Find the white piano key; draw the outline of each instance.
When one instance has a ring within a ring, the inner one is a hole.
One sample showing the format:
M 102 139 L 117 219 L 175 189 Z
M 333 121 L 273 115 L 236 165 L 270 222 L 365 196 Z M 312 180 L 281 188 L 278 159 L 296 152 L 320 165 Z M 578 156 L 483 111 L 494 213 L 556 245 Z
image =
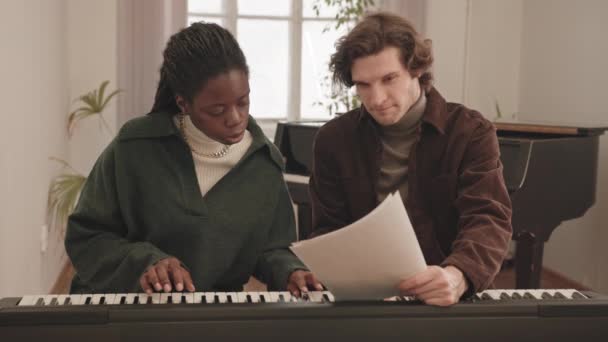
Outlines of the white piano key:
M 160 304 L 161 302 L 161 293 L 155 292 L 151 294 L 152 300 L 152 304 Z
M 107 303 L 110 304 L 115 305 L 119 305 L 124 304 L 121 302 L 125 302 L 123 303 L 126 304 L 126 298 L 128 294 L 126 293 L 116 293 L 113 298 L 112 303 Z
M 194 295 L 194 303 L 197 304 L 203 304 L 207 303 L 207 296 L 208 292 L 195 292 Z
M 131 305 L 134 304 L 135 299 L 137 296 L 137 294 L 135 293 L 128 293 L 126 297 L 125 304 Z
M 161 293 L 160 296 L 160 304 L 166 304 L 168 303 L 168 299 L 171 294 L 169 293 Z
M 57 296 L 57 305 L 63 306 L 65 302 L 66 298 L 70 297 L 68 296 L 70 295 L 62 294 Z
M 51 303 L 53 300 L 54 298 L 56 301 L 57 295 L 47 295 L 43 297 L 44 299 L 44 304 L 48 306 L 49 305 L 51 305 Z
M 312 302 L 320 303 L 324 301 L 323 294 L 323 292 L 321 291 L 312 291 L 308 293 L 309 297 L 309 300 Z
M 105 305 L 112 304 L 114 300 L 115 294 L 111 294 L 111 293 L 109 294 L 105 294 L 104 297 L 104 303 Z
M 323 291 L 324 295 L 328 298 L 330 302 L 334 302 L 335 300 L 334 296 L 333 295 L 330 291 Z
M 137 296 L 138 300 L 137 303 L 141 305 L 148 304 L 149 299 L 151 301 L 152 296 L 147 294 L 148 293 L 138 293 Z
M 88 301 L 90 302 L 91 298 L 92 300 L 92 295 L 90 294 L 82 294 L 78 301 L 79 302 L 73 303 L 76 305 L 88 305 L 87 302 Z
M 249 303 L 249 299 L 248 301 L 247 297 L 249 293 L 250 292 L 239 292 L 238 294 L 237 292 L 237 297 L 238 303 Z
M 69 303 L 63 302 L 63 305 L 74 305 L 81 300 L 82 295 L 78 294 L 74 294 L 72 295 L 68 295 L 67 298 L 69 299 Z
M 186 293 L 177 292 L 175 292 L 171 294 L 172 299 L 172 303 L 177 304 L 181 304 L 182 302 L 182 296 Z
M 217 299 L 218 303 L 226 303 L 227 301 L 226 293 L 222 292 L 215 292 L 215 296 L 217 296 Z
M 105 296 L 102 294 L 95 294 L 92 296 L 91 303 L 93 305 L 100 305 L 101 299 L 101 298 Z
M 260 301 L 259 293 L 257 292 L 248 292 L 249 296 L 250 296 L 253 303 L 259 303 Z
M 227 292 L 226 295 L 226 299 L 227 303 L 238 303 L 238 297 L 236 292 Z
M 27 295 L 22 297 L 18 304 L 18 306 L 34 306 L 37 299 L 35 300 L 38 296 L 34 295 Z
M 182 294 L 185 296 L 185 303 L 189 304 L 193 304 L 194 302 L 194 294 L 192 293 L 186 293 Z

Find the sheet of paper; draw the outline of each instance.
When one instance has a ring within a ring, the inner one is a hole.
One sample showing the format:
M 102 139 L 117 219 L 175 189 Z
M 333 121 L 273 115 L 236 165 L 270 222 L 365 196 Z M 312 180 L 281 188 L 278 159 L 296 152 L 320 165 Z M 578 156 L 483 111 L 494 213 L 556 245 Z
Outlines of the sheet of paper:
M 290 248 L 307 266 L 332 293 L 337 300 L 368 300 L 382 299 L 398 295 L 396 287 L 400 280 L 405 279 L 425 269 L 426 264 L 414 231 L 400 196 L 398 192 L 390 195 L 376 208 L 363 218 L 341 229 L 315 238 L 294 243 Z

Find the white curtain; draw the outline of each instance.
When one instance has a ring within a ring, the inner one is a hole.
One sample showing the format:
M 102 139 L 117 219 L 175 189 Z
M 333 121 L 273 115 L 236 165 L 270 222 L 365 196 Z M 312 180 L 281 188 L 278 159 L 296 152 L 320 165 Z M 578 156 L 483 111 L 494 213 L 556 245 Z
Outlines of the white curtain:
M 146 114 L 152 107 L 159 77 L 159 71 L 162 61 L 162 52 L 169 37 L 187 25 L 187 0 L 119 0 L 118 5 L 118 87 L 124 91 L 118 98 L 118 128 L 129 119 Z

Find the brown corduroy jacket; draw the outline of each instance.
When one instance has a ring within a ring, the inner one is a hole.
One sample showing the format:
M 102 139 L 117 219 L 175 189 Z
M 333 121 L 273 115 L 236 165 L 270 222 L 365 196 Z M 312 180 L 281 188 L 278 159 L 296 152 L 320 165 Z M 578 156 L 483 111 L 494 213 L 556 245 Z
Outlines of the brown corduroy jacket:
M 480 114 L 459 104 L 448 103 L 433 87 L 427 94 L 427 102 L 416 141 L 410 152 L 408 171 L 408 194 L 405 205 L 426 261 L 428 265 L 455 266 L 463 272 L 471 285 L 468 294 L 489 288 L 506 255 L 512 233 L 511 220 L 511 202 L 504 182 L 495 127 Z M 378 205 L 375 187 L 379 174 L 382 151 L 378 125 L 362 106 L 330 121 L 318 131 L 314 144 L 313 172 L 309 183 L 313 215 L 313 236 L 320 235 L 343 227 L 363 217 Z

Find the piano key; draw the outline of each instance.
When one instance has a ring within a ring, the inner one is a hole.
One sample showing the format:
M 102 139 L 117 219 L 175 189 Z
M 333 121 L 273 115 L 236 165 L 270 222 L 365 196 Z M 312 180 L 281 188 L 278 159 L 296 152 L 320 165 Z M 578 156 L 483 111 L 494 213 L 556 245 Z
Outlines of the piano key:
M 251 301 L 252 299 L 253 303 L 259 303 L 260 301 L 260 296 L 258 292 L 249 292 L 250 297 L 251 295 Z
M 252 303 L 252 300 L 250 294 L 249 296 L 249 292 L 239 292 L 238 294 L 237 292 L 238 302 L 241 303 Z
M 137 303 L 140 304 L 151 304 L 152 302 L 151 295 L 149 295 L 146 293 L 138 293 L 137 298 Z
M 580 292 L 575 290 L 571 292 L 570 298 L 575 299 L 588 299 L 588 297 Z
M 94 305 L 100 305 L 101 303 L 101 298 L 105 296 L 102 294 L 94 294 L 92 297 L 91 304 Z
M 183 301 L 184 299 L 184 303 L 191 304 L 195 303 L 194 302 L 194 293 L 184 293 L 183 296 L 184 296 Z
M 323 297 L 323 292 L 321 291 L 313 291 L 309 293 L 309 300 L 312 302 L 321 303 L 325 301 L 325 300 Z
M 328 291 L 323 291 L 323 294 L 327 301 L 332 302 L 334 302 L 334 297 L 332 293 Z
M 226 295 L 226 299 L 228 303 L 238 303 L 238 299 L 237 294 L 236 292 L 227 292 Z
M 48 306 L 52 305 L 56 305 L 51 303 L 56 303 L 56 295 L 47 295 L 45 296 L 44 297 L 44 304 Z
M 125 304 L 134 304 L 134 299 L 139 295 L 135 293 L 128 293 L 126 297 Z
M 27 295 L 22 297 L 18 304 L 18 306 L 30 306 L 34 305 L 36 301 L 36 300 L 34 299 L 38 297 L 34 295 Z
M 115 294 L 105 294 L 104 297 L 104 304 L 107 305 L 112 304 L 114 300 L 115 296 Z
M 226 293 L 220 292 L 215 292 L 214 299 L 214 303 L 225 303 L 227 302 Z
M 553 296 L 554 296 L 555 299 L 566 299 L 566 298 L 560 291 L 556 291 Z
M 517 300 L 521 299 L 523 298 L 521 294 L 519 292 L 515 291 L 511 294 L 511 298 Z
M 270 301 L 270 293 L 266 292 L 259 292 L 260 302 L 265 303 Z
M 180 304 L 182 303 L 182 299 L 183 293 L 179 292 L 175 292 L 171 294 L 172 302 L 172 303 L 176 304 Z
M 552 299 L 553 297 L 549 291 L 545 291 L 547 290 L 543 291 L 541 295 L 542 299 Z
M 206 304 L 207 302 L 207 292 L 194 292 L 193 297 L 194 295 L 194 303 L 197 304 Z
M 113 302 L 114 305 L 123 305 L 126 303 L 126 299 L 127 293 L 117 293 L 119 294 L 115 294 L 115 296 Z
M 169 302 L 169 298 L 171 297 L 171 293 L 166 293 L 162 292 L 164 293 L 160 293 L 160 304 L 168 304 Z

